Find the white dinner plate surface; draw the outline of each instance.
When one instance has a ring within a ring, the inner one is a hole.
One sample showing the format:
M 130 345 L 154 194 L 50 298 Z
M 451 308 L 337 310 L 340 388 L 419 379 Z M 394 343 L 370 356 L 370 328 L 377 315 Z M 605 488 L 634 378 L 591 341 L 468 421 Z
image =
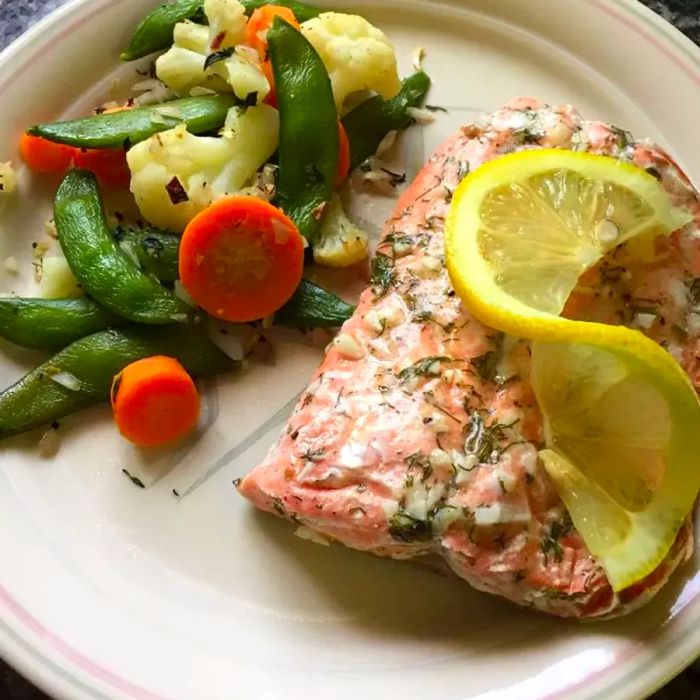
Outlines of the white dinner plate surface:
M 469 590 L 465 583 L 409 564 L 383 560 L 336 547 L 325 548 L 296 538 L 290 525 L 257 512 L 237 494 L 231 483 L 259 460 L 280 431 L 291 400 L 301 391 L 321 356 L 322 333 L 310 340 L 290 334 L 279 336 L 274 358 L 205 387 L 207 414 L 200 435 L 175 453 L 152 456 L 150 465 L 118 438 L 107 409 L 98 408 L 61 422 L 59 452 L 50 460 L 39 455 L 37 434 L 4 442 L 0 448 L 0 651 L 8 661 L 55 697 L 76 700 L 124 698 L 140 700 L 353 700 L 360 698 L 471 700 L 638 700 L 663 683 L 700 652 L 700 559 L 694 558 L 648 608 L 617 622 L 585 624 L 548 619 Z M 428 102 L 450 110 L 428 126 L 413 129 L 401 145 L 409 176 L 451 130 L 517 95 L 534 95 L 550 103 L 572 103 L 587 118 L 600 118 L 662 143 L 698 186 L 700 182 L 700 50 L 636 0 L 376 0 L 338 0 L 333 7 L 358 11 L 383 28 L 398 48 L 403 75 L 410 73 L 412 50 L 423 45 L 434 84 Z M 29 122 L 85 113 L 138 79 L 133 64 L 120 65 L 117 58 L 136 23 L 156 0 L 74 0 L 46 19 L 0 55 L 0 160 L 18 161 L 17 138 Z M 21 192 L 0 211 L 0 261 L 14 255 L 21 269 L 15 277 L 0 263 L 0 292 L 32 292 L 31 241 L 42 241 L 56 183 L 19 169 Z M 40 354 L 3 346 L 0 355 L 0 384 L 7 386 L 40 359 Z M 386 200 L 354 208 L 377 224 L 394 202 Z M 163 476 L 148 489 L 138 489 L 123 475 L 122 468 L 150 477 Z

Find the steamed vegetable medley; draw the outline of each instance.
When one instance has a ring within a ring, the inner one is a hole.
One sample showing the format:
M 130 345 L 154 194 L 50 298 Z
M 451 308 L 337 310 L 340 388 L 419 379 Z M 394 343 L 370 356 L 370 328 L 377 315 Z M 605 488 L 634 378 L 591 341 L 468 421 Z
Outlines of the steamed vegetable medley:
M 157 8 L 141 22 L 121 58 L 128 61 L 159 52 L 147 91 L 123 104 L 107 104 L 83 119 L 30 126 L 20 140 L 21 156 L 34 171 L 62 174 L 54 204 L 55 233 L 64 256 L 44 259 L 41 298 L 0 298 L 0 335 L 21 346 L 58 352 L 0 395 L 0 438 L 56 423 L 62 416 L 111 398 L 116 424 L 125 438 L 142 447 L 170 443 L 190 432 L 197 423 L 200 402 L 192 378 L 232 370 L 239 362 L 214 344 L 206 315 L 223 322 L 268 327 L 272 324 L 306 328 L 338 326 L 352 314 L 353 306 L 304 278 L 305 266 L 312 263 L 339 268 L 361 263 L 368 256 L 369 237 L 346 216 L 338 190 L 357 166 L 371 172 L 376 151 L 409 125 L 430 84 L 422 70 L 400 81 L 394 47 L 382 32 L 360 16 L 330 12 L 292 1 L 264 3 L 259 0 L 182 0 Z M 113 226 L 102 199 L 106 190 L 130 188 L 140 215 Z M 15 172 L 6 164 L 0 168 L 0 183 L 5 194 L 16 188 Z

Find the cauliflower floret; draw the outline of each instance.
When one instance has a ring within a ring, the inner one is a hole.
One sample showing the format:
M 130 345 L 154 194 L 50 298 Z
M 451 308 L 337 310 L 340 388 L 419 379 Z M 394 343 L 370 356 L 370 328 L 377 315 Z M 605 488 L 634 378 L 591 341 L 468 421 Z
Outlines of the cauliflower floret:
M 149 222 L 161 228 L 181 231 L 194 216 L 219 197 L 238 191 L 254 178 L 258 169 L 267 161 L 277 148 L 279 131 L 278 111 L 266 104 L 246 109 L 235 107 L 230 110 L 221 137 L 203 137 L 190 134 L 184 124 L 155 135 L 133 146 L 126 155 L 131 172 L 131 190 L 142 214 Z
M 184 95 L 194 87 L 204 87 L 221 92 L 230 91 L 230 87 L 224 78 L 210 70 L 204 71 L 204 63 L 206 56 L 209 52 L 209 30 L 206 26 L 200 25 L 188 21 L 176 24 L 174 30 L 174 45 L 156 60 L 156 76 L 172 90 Z
M 235 94 L 239 99 L 246 101 L 252 93 L 256 93 L 256 99 L 258 104 L 262 102 L 270 91 L 270 86 L 268 80 L 263 74 L 258 52 L 249 47 L 237 46 L 233 55 L 224 61 L 218 62 L 211 67 L 211 71 L 219 75 L 232 87 Z
M 176 24 L 173 33 L 174 45 L 156 60 L 156 76 L 171 89 L 183 95 L 189 93 L 192 89 L 201 87 L 220 92 L 233 92 L 240 100 L 247 100 L 250 93 L 257 93 L 257 103 L 262 102 L 270 90 L 269 84 L 263 73 L 258 53 L 246 46 L 233 46 L 244 39 L 246 20 L 243 7 L 237 0 L 209 0 L 204 5 L 211 24 L 207 27 L 188 21 Z M 223 49 L 230 50 L 233 54 L 213 63 L 205 70 L 204 66 L 207 56 Z
M 363 260 L 368 256 L 369 243 L 367 234 L 350 221 L 344 212 L 340 198 L 336 193 L 327 206 L 322 220 L 318 240 L 314 247 L 314 261 L 320 264 L 333 267 L 347 267 Z
M 361 16 L 329 12 L 305 22 L 301 25 L 302 32 L 322 58 L 330 77 L 337 107 L 340 111 L 347 96 L 354 92 L 366 90 L 372 90 L 386 98 L 394 97 L 400 89 L 400 85 L 395 50 L 383 32 L 376 28 Z
M 82 296 L 84 292 L 64 257 L 44 257 L 41 264 L 42 275 L 39 284 L 39 297 L 49 299 L 72 298 Z
M 235 46 L 243 42 L 245 38 L 247 19 L 243 5 L 237 0 L 205 0 L 203 8 L 209 23 L 209 40 L 208 53 Z
M 0 162 L 0 194 L 10 194 L 15 191 L 17 184 L 17 176 L 11 164 L 8 160 L 7 162 Z

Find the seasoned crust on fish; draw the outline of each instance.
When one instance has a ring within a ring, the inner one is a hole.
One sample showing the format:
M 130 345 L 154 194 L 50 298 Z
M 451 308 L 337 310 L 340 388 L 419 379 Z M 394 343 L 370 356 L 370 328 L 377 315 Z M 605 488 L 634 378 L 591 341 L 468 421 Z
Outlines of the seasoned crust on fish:
M 664 151 L 609 124 L 582 120 L 571 106 L 553 108 L 523 97 L 456 133 L 437 151 L 399 201 L 374 258 L 370 286 L 362 295 L 354 316 L 346 322 L 295 409 L 281 438 L 265 459 L 239 485 L 240 493 L 262 509 L 285 517 L 345 546 L 403 560 L 432 552 L 441 554 L 454 572 L 476 588 L 557 616 L 588 618 L 622 614 L 646 602 L 690 555 L 693 545 L 691 523 L 684 524 L 670 553 L 654 573 L 628 590 L 615 595 L 600 565 L 587 549 L 536 455 L 543 444 L 542 421 L 529 380 L 530 350 L 528 341 L 506 336 L 473 319 L 455 295 L 445 269 L 443 233 L 452 193 L 463 176 L 491 158 L 519 149 L 562 147 L 609 155 L 633 162 L 658 177 L 675 203 L 693 211 L 696 220 L 668 238 L 656 239 L 654 260 L 644 262 L 624 247 L 612 252 L 582 279 L 564 311 L 569 317 L 637 327 L 665 347 L 680 361 L 697 387 L 700 380 L 700 201 L 679 168 Z

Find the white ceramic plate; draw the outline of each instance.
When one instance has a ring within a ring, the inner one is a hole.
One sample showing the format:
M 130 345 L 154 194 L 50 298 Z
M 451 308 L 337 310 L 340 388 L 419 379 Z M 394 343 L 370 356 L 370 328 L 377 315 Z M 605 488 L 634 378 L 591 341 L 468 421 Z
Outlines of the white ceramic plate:
M 584 699 L 629 700 L 644 697 L 700 653 L 700 560 L 695 558 L 647 609 L 615 623 L 579 625 L 535 616 L 469 590 L 464 583 L 404 564 L 299 541 L 288 525 L 257 513 L 235 493 L 230 482 L 260 458 L 280 428 L 285 406 L 301 390 L 321 354 L 293 337 L 285 338 L 275 366 L 257 366 L 208 390 L 209 430 L 175 456 L 160 456 L 150 468 L 159 472 L 176 460 L 179 466 L 148 490 L 137 489 L 121 474 L 121 467 L 138 470 L 138 457 L 117 438 L 106 411 L 100 408 L 62 423 L 63 442 L 54 460 L 39 457 L 34 436 L 3 443 L 0 459 L 0 649 L 7 660 L 56 697 L 73 700 L 104 698 L 207 700 L 367 698 L 506 700 Z M 422 44 L 427 50 L 427 68 L 436 81 L 429 101 L 451 110 L 403 145 L 409 169 L 414 169 L 448 132 L 460 124 L 516 95 L 533 94 L 553 103 L 572 102 L 588 117 L 605 119 L 662 142 L 699 184 L 700 50 L 634 0 L 470 0 L 358 2 L 339 0 L 333 6 L 359 10 L 386 30 L 399 49 L 404 73 L 410 71 L 410 50 Z M 17 157 L 14 144 L 26 123 L 84 111 L 108 98 L 115 79 L 133 82 L 134 66 L 119 66 L 116 58 L 136 22 L 156 1 L 75 0 L 36 27 L 0 56 L 0 160 Z M 30 241 L 42 238 L 53 186 L 22 172 L 22 194 L 0 214 L 0 260 L 13 254 L 27 271 L 31 256 Z M 5 347 L 0 362 L 0 384 L 7 385 L 38 359 L 35 354 Z M 12 277 L 0 266 L 0 291 L 30 291 L 30 273 Z M 179 501 L 172 492 L 213 465 L 219 468 L 190 495 Z

